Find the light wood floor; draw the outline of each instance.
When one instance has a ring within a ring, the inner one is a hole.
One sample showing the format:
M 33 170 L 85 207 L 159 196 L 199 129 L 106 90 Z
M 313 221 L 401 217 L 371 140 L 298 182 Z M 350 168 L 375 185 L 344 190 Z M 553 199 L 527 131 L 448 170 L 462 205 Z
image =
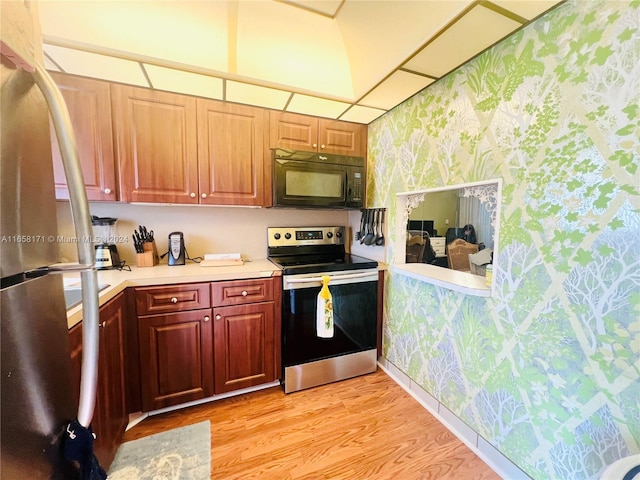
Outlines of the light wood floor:
M 284 480 L 348 479 L 353 480 L 386 479 L 500 479 L 494 472 L 418 403 L 382 371 L 373 374 L 286 395 L 277 387 L 148 418 L 127 432 L 124 442 L 169 429 L 206 420 L 211 421 L 212 463 L 212 479 L 221 480 L 239 479 Z

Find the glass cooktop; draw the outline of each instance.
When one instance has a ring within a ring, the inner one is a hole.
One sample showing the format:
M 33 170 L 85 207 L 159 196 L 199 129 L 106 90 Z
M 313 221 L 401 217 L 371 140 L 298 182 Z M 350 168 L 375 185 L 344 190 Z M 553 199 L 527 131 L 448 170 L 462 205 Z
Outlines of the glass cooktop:
M 282 268 L 284 276 L 294 274 L 352 270 L 377 268 L 378 262 L 369 259 L 346 253 L 337 256 L 333 255 L 330 256 L 318 254 L 281 256 L 277 257 L 268 257 L 271 261 Z

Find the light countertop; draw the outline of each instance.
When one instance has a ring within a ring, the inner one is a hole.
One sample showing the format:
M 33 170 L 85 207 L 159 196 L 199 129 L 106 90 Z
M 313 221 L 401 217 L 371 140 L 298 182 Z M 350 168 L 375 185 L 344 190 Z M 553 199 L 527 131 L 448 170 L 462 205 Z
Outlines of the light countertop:
M 162 285 L 185 283 L 248 279 L 269 277 L 282 275 L 280 269 L 267 259 L 256 259 L 258 260 L 247 261 L 241 266 L 202 267 L 198 264 L 192 263 L 181 266 L 158 265 L 147 268 L 131 266 L 131 271 L 121 270 L 98 270 L 98 283 L 110 285 L 99 293 L 99 305 L 101 306 L 128 287 Z M 67 310 L 68 327 L 71 328 L 82 320 L 82 305 L 78 305 Z M 64 274 L 64 286 L 73 286 L 80 283 L 80 274 Z

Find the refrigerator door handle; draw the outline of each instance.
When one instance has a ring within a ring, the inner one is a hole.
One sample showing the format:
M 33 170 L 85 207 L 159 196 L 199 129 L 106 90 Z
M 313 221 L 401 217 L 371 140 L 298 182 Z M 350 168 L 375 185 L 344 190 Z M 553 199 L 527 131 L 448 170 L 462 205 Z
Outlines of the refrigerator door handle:
M 81 273 L 95 268 L 94 264 L 65 263 L 59 263 L 57 264 L 53 264 L 26 272 L 26 277 L 33 278 L 49 274 Z
M 77 238 L 92 238 L 92 229 L 90 213 L 78 151 L 69 114 L 62 94 L 46 70 L 37 63 L 33 74 L 35 81 L 45 98 L 60 147 L 69 194 L 73 221 Z M 98 326 L 99 322 L 97 273 L 94 266 L 94 247 L 93 242 L 77 242 L 79 264 L 86 266 L 81 272 L 83 318 L 83 349 L 81 375 L 80 396 L 77 419 L 83 427 L 89 428 L 94 413 L 96 397 L 98 365 Z

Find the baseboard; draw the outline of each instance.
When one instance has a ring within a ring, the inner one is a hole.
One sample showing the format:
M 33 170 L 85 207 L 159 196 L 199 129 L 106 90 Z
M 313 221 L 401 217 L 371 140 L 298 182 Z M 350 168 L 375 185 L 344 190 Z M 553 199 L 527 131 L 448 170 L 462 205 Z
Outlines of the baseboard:
M 437 419 L 496 473 L 503 479 L 514 480 L 531 480 L 531 477 L 524 472 L 458 417 L 411 379 L 403 372 L 384 357 L 380 357 L 378 365 L 383 371 Z
M 215 401 L 248 393 L 278 386 L 280 386 L 280 381 L 276 379 L 276 381 L 263 384 L 216 395 L 202 399 L 184 403 L 147 412 L 146 415 L 152 416 L 177 410 L 185 408 Z

